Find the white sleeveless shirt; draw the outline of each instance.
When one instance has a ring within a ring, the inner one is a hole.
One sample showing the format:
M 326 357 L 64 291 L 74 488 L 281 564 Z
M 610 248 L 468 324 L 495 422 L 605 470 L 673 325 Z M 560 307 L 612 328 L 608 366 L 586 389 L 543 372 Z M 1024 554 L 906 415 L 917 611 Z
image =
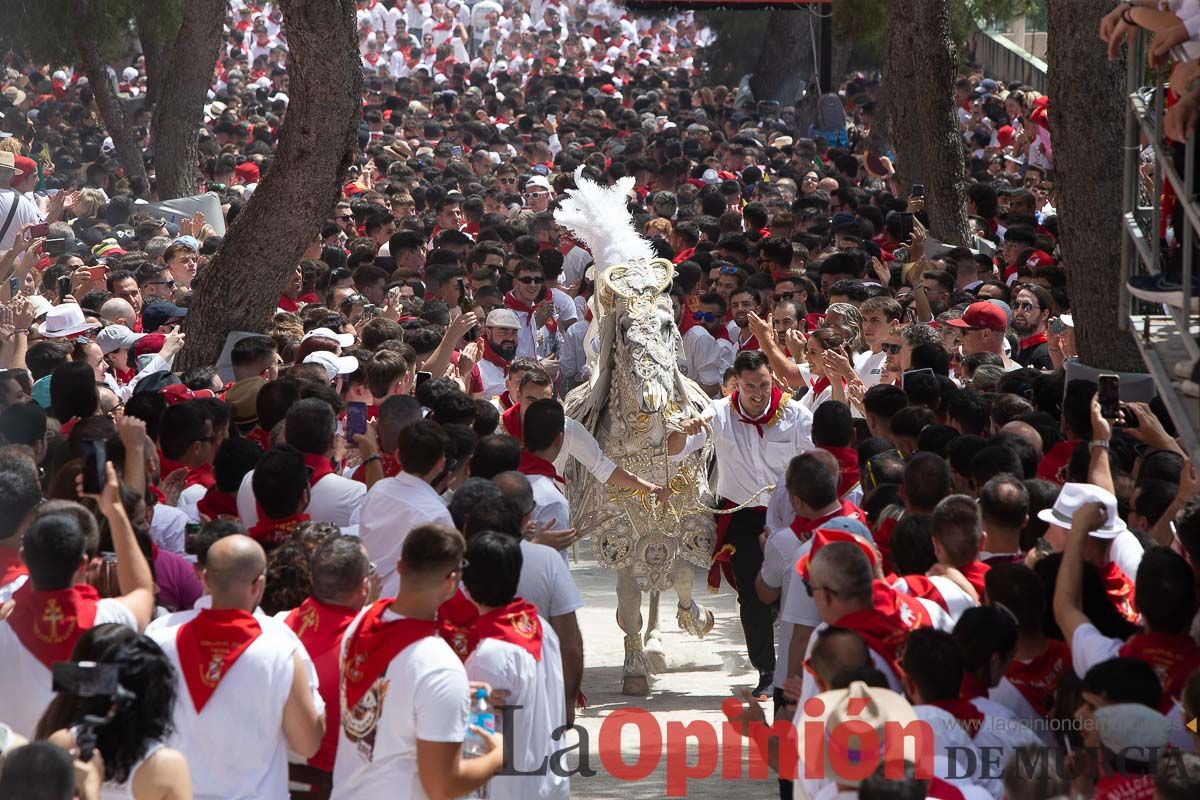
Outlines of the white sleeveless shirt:
M 99 800 L 136 800 L 132 788 L 137 774 L 144 763 L 148 760 L 159 750 L 165 746 L 163 742 L 155 740 L 147 748 L 141 759 L 134 764 L 129 771 L 127 781 L 120 783 L 106 781 L 101 784 L 99 794 Z M 77 738 L 79 727 L 72 727 L 72 736 Z

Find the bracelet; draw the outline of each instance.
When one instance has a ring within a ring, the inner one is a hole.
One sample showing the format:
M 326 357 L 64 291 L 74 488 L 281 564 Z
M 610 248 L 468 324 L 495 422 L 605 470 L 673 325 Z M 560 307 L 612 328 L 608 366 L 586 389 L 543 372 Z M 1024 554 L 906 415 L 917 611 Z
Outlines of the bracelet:
M 1131 13 L 1134 7 L 1133 3 L 1126 0 L 1123 4 L 1125 7 L 1121 14 L 1121 20 L 1126 23 L 1132 26 L 1137 26 L 1136 21 L 1131 17 Z
M 361 462 L 364 467 L 368 464 L 372 462 L 381 461 L 381 455 L 375 454 L 366 458 Z
M 1110 449 L 1110 442 L 1106 440 L 1091 440 L 1089 443 L 1089 448 L 1094 447 L 1100 447 L 1106 449 Z

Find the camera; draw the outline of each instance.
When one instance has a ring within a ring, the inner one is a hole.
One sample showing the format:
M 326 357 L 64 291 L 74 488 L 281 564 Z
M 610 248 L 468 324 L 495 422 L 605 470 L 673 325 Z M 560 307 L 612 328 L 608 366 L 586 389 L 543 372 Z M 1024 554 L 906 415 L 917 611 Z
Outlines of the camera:
M 76 742 L 79 752 L 79 760 L 89 762 L 96 747 L 97 736 L 96 731 L 111 721 L 117 712 L 135 699 L 136 695 L 119 684 L 119 668 L 116 664 L 82 661 L 55 663 L 52 668 L 52 690 L 72 695 L 88 702 L 82 704 L 85 711 L 78 723 Z

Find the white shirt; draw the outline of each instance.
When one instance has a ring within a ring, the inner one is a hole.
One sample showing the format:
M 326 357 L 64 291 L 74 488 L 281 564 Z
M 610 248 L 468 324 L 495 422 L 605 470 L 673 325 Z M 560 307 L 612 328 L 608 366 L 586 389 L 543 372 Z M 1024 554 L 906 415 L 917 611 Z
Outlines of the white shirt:
M 553 462 L 556 470 L 560 475 L 565 475 L 568 459 L 573 458 L 601 484 L 607 483 L 616 468 L 616 464 L 604 454 L 595 438 L 583 425 L 573 418 L 567 417 L 564 420 L 564 442 L 559 454 Z
M 886 361 L 887 353 L 882 350 L 878 353 L 866 353 L 864 358 L 854 367 L 865 387 L 869 388 L 880 383 L 883 368 Z
M 470 698 L 467 674 L 459 658 L 440 636 L 429 636 L 418 641 L 398 653 L 352 713 L 343 710 L 343 720 L 355 722 L 353 739 L 344 721 L 340 721 L 331 800 L 429 800 L 419 780 L 417 764 L 417 740 L 432 742 L 463 742 Z M 342 654 L 363 617 L 361 613 L 347 629 L 343 642 Z M 382 616 L 383 622 L 402 618 L 389 610 Z
M 583 607 L 584 602 L 567 565 L 558 552 L 549 546 L 522 540 L 520 546 L 523 559 L 517 594 L 536 607 L 540 616 L 549 619 L 571 613 Z
M 567 285 L 578 285 L 584 276 L 586 269 L 593 261 L 591 254 L 581 246 L 575 245 L 564 257 L 562 282 Z
M 507 370 L 485 359 L 481 359 L 475 366 L 483 387 L 483 399 L 492 400 L 504 392 Z
M 305 511 L 314 522 L 326 522 L 342 527 L 358 524 L 366 488 L 365 484 L 344 477 L 335 473 L 330 473 L 321 478 L 310 490 L 309 504 Z M 237 507 L 242 523 L 248 528 L 256 524 L 259 518 L 252 484 L 253 470 L 244 477 L 237 494 Z
M 399 586 L 399 578 L 396 568 L 405 537 L 414 528 L 422 524 L 437 523 L 453 528 L 454 524 L 449 512 L 439 495 L 427 482 L 417 476 L 402 472 L 397 475 L 377 481 L 367 493 L 362 508 L 359 535 L 382 580 L 381 597 L 395 596 Z
M 579 319 L 579 315 L 574 300 L 569 294 L 557 288 L 552 287 L 550 291 L 554 306 L 554 317 L 560 324 L 566 322 L 573 322 Z
M 821 621 L 812 599 L 803 588 L 798 577 L 793 581 L 797 561 L 811 549 L 812 538 L 803 543 L 790 528 L 782 528 L 773 532 L 767 539 L 760 575 L 762 581 L 768 588 L 780 590 L 779 606 L 781 610 L 780 617 L 777 654 L 773 685 L 780 688 L 788 677 L 788 657 L 794 625 L 800 624 L 815 628 Z
M 499 639 L 483 639 L 464 663 L 469 680 L 488 683 L 494 690 L 505 690 L 509 694 L 503 705 L 518 707 L 509 713 L 512 727 L 504 728 L 505 717 L 497 711 L 497 731 L 504 735 L 507 748 L 512 741 L 513 766 L 518 772 L 536 771 L 563 743 L 551 739 L 551 734 L 565 723 L 565 705 L 561 655 L 558 637 L 545 619 L 540 619 L 542 634 L 541 658 L 536 660 L 525 648 Z M 569 795 L 569 779 L 546 767 L 544 775 L 493 777 L 489 787 L 491 800 L 523 800 L 530 798 L 565 800 Z
M 4 698 L 0 714 L 0 719 L 18 734 L 32 741 L 37 723 L 53 696 L 51 671 L 22 644 L 6 620 L 0 622 L 0 692 Z M 132 611 L 113 597 L 98 601 L 94 625 L 116 623 L 137 630 L 137 621 Z
M 771 530 L 790 527 L 796 515 L 790 499 L 785 481 L 780 479 L 771 493 L 767 508 L 765 527 Z M 861 483 L 857 483 L 838 499 L 850 502 L 856 506 L 861 507 L 863 496 Z
M 694 325 L 682 335 L 682 360 L 681 371 L 700 385 L 720 386 L 727 351 L 720 347 L 712 335 L 700 325 Z
M 37 207 L 29 198 L 13 189 L 0 189 L 0 228 L 2 228 L 16 202 L 16 208 L 12 221 L 0 242 L 0 251 L 5 251 L 12 247 L 22 227 L 27 224 L 34 224 L 43 222 L 42 215 Z
M 525 357 L 540 358 L 544 357 L 554 350 L 554 336 L 545 326 L 537 327 L 535 318 L 536 314 L 512 309 L 521 326 L 518 330 L 518 343 L 516 355 Z
M 584 340 L 590 324 L 585 321 L 578 321 L 563 334 L 563 346 L 560 356 L 560 370 L 564 383 L 564 390 L 569 390 L 587 381 L 589 377 L 588 363 L 584 347 Z
M 757 426 L 741 421 L 731 406 L 731 398 L 727 397 L 712 402 L 712 434 L 718 462 L 717 495 L 736 503 L 744 503 L 765 487 L 778 483 L 783 477 L 792 457 L 813 449 L 811 437 L 812 414 L 794 399 L 783 406 L 774 424 L 763 424 L 761 437 Z M 754 503 L 765 507 L 768 498 L 760 494 Z
M 157 503 L 154 507 L 149 534 L 151 538 L 159 547 L 181 555 L 185 553 L 186 526 L 190 521 L 186 513 L 176 507 L 167 505 L 163 503 Z
M 548 525 L 550 530 L 560 530 L 570 527 L 570 515 L 569 506 L 566 498 L 559 489 L 558 484 L 551 478 L 540 475 L 529 475 L 528 479 L 532 488 L 535 505 L 532 515 L 534 521 L 543 525 Z
M 230 667 L 201 712 L 197 712 L 182 671 L 176 640 L 181 626 L 201 613 L 193 609 L 158 618 L 145 631 L 163 649 L 176 671 L 177 697 L 174 712 L 175 729 L 167 744 L 179 750 L 188 760 L 195 800 L 287 800 L 287 745 L 282 726 L 284 709 L 290 695 L 294 672 L 293 654 L 299 653 L 306 667 L 311 695 L 318 712 L 324 711 L 314 667 L 298 638 L 282 621 L 256 613 L 262 632 Z

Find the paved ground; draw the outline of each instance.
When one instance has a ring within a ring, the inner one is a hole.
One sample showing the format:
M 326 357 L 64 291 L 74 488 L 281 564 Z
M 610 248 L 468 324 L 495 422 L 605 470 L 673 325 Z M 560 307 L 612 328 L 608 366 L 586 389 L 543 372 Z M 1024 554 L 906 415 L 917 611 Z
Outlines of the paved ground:
M 572 572 L 587 604 L 579 613 L 579 623 L 584 636 L 586 667 L 582 685 L 590 706 L 577 717 L 576 723 L 588 731 L 591 767 L 598 773 L 592 778 L 572 777 L 572 796 L 581 800 L 682 796 L 677 792 L 667 795 L 667 763 L 665 742 L 656 769 L 644 780 L 622 780 L 610 774 L 600 762 L 599 749 L 601 727 L 608 715 L 619 709 L 644 709 L 652 714 L 665 740 L 668 722 L 706 722 L 719 734 L 724 717 L 720 705 L 738 687 L 752 688 L 758 675 L 749 668 L 734 595 L 724 586 L 718 596 L 707 593 L 703 574 L 696 574 L 696 599 L 714 611 L 717 625 L 703 641 L 679 632 L 674 619 L 674 594 L 663 595 L 661 627 L 669 671 L 656 677 L 650 698 L 632 698 L 620 694 L 624 635 L 615 623 L 615 576 L 592 560 L 588 541 L 580 542 L 578 563 L 572 563 Z M 721 780 L 724 766 L 719 757 L 714 775 L 686 782 L 687 798 L 726 798 L 734 795 L 741 800 L 778 797 L 775 780 Z M 626 764 L 634 764 L 639 757 L 654 760 L 654 751 L 640 752 L 637 729 L 626 725 L 621 743 Z M 689 764 L 697 765 L 696 740 L 689 741 Z

